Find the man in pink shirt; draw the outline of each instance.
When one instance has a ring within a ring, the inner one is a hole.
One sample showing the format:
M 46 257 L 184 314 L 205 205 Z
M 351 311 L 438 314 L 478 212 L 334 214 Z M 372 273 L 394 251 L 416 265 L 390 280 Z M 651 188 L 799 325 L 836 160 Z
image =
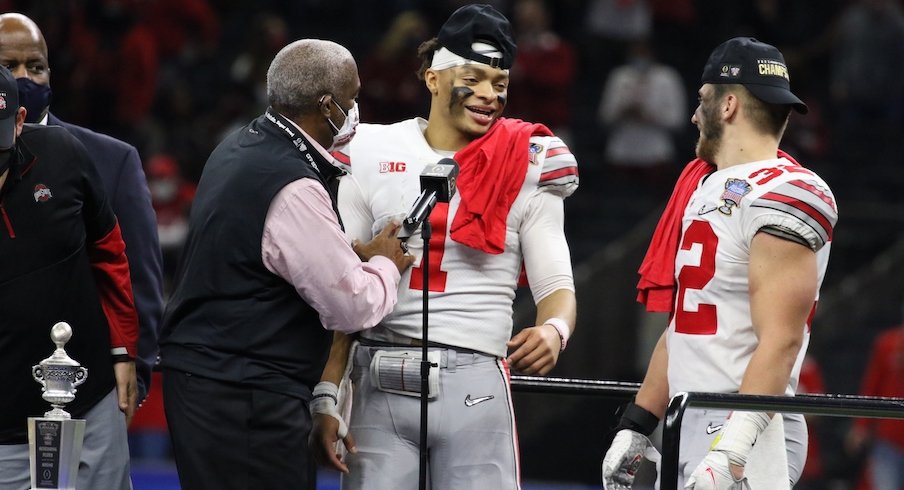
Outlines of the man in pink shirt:
M 315 471 L 305 443 L 312 425 L 308 405 L 328 355 L 332 331 L 350 332 L 373 327 L 394 307 L 401 272 L 414 260 L 402 252 L 396 233 L 399 225 L 390 222 L 371 242 L 348 244 L 337 213 L 333 184 L 339 173 L 326 149 L 346 143 L 354 136 L 357 119 L 356 99 L 360 86 L 356 65 L 347 48 L 322 40 L 299 40 L 283 48 L 273 60 L 267 74 L 268 110 L 261 116 L 226 138 L 212 153 L 205 166 L 192 207 L 188 237 L 172 295 L 164 317 L 161 345 L 165 406 L 181 485 L 184 490 L 201 489 L 315 488 Z

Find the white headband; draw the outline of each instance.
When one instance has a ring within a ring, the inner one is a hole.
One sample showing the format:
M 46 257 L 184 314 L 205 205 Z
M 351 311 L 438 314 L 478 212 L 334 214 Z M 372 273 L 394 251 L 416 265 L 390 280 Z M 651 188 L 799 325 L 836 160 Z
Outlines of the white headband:
M 462 57 L 450 51 L 444 47 L 440 47 L 434 54 L 431 66 L 430 68 L 434 70 L 442 70 L 454 67 L 472 64 L 490 65 Z M 480 41 L 472 43 L 471 48 L 474 52 L 492 58 L 502 58 L 502 53 L 495 46 Z M 508 73 L 507 68 L 504 72 Z

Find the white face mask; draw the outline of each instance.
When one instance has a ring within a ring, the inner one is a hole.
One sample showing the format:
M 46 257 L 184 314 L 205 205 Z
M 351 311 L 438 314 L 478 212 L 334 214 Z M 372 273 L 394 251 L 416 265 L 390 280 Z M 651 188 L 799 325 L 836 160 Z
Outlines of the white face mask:
M 355 101 L 353 107 L 346 113 L 334 99 L 333 102 L 342 114 L 346 116 L 342 126 L 338 129 L 331 119 L 327 120 L 334 132 L 333 141 L 328 151 L 332 151 L 345 146 L 350 142 L 355 135 L 357 126 L 359 122 L 359 114 L 357 101 Z

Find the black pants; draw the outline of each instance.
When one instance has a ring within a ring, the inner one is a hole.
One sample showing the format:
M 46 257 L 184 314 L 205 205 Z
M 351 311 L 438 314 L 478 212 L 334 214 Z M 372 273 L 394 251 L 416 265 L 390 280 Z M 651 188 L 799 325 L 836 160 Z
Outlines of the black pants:
M 316 468 L 307 448 L 307 439 L 311 429 L 311 419 L 307 404 L 299 399 L 271 392 L 205 378 L 174 370 L 163 370 L 164 406 L 182 490 L 232 490 L 291 489 L 314 490 L 316 486 Z

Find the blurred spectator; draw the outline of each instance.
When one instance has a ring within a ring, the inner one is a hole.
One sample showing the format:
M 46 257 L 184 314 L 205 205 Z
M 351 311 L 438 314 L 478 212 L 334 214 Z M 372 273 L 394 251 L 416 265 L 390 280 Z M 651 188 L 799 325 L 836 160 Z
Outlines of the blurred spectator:
M 657 61 L 648 42 L 642 40 L 633 43 L 629 49 L 628 62 L 612 71 L 605 85 L 599 110 L 600 121 L 608 128 L 609 135 L 605 153 L 606 162 L 621 173 L 634 177 L 641 177 L 646 183 L 654 185 L 667 191 L 673 179 L 670 171 L 675 161 L 674 132 L 687 125 L 686 96 L 684 85 L 676 70 Z
M 563 141 L 569 142 L 567 125 L 570 121 L 570 95 L 576 67 L 576 53 L 574 47 L 567 41 L 560 38 L 550 27 L 552 21 L 544 0 L 517 0 L 514 7 L 514 24 L 518 46 L 516 62 L 511 71 L 511 81 L 516 87 L 517 96 L 510 99 L 506 109 L 507 116 L 528 120 L 543 120 Z
M 150 29 L 156 42 L 158 53 L 161 58 L 183 55 L 185 51 L 201 50 L 212 52 L 216 49 L 219 35 L 219 22 L 216 14 L 207 0 L 155 0 L 147 3 L 138 9 L 138 13 Z
M 635 41 L 649 38 L 652 33 L 652 10 L 647 0 L 590 0 L 586 17 L 586 28 L 588 36 L 588 43 L 587 48 L 591 50 L 591 64 L 588 68 L 595 68 L 595 72 L 605 73 L 605 71 L 623 62 L 623 55 L 628 45 Z
M 187 235 L 190 206 L 195 192 L 195 185 L 185 180 L 182 175 L 176 159 L 166 154 L 158 154 L 150 159 L 147 165 L 147 177 L 153 206 L 156 213 L 160 246 L 163 254 L 164 274 L 164 291 L 167 296 L 178 264 L 178 260 Z
M 290 42 L 288 26 L 281 16 L 271 12 L 264 12 L 256 16 L 244 40 L 242 49 L 231 63 L 230 68 L 231 79 L 237 85 L 243 88 L 244 93 L 250 92 L 255 94 L 256 107 L 251 108 L 249 112 L 258 112 L 267 106 L 266 89 L 266 74 L 269 66 L 269 62 L 281 48 Z M 236 115 L 243 122 L 237 126 L 244 125 L 247 114 Z
M 655 51 L 663 62 L 684 71 L 684 80 L 696 79 L 698 74 L 696 68 L 701 62 L 700 57 L 705 56 L 707 45 L 702 39 L 699 27 L 699 19 L 695 0 L 651 0 L 653 23 L 652 33 L 656 33 L 651 40 Z M 681 39 L 680 43 L 674 41 Z
M 87 125 L 123 138 L 131 136 L 130 130 L 148 115 L 155 97 L 157 85 L 158 56 L 155 36 L 148 26 L 138 21 L 137 12 L 141 7 L 132 0 L 85 0 L 83 8 L 74 11 L 70 33 L 71 48 L 76 58 L 70 80 L 73 90 L 82 95 L 85 101 L 84 114 L 91 117 Z M 92 110 L 100 102 L 106 110 Z
M 899 134 L 904 115 L 904 93 L 901 89 L 901 81 L 904 77 L 904 12 L 898 0 L 854 0 L 840 15 L 831 58 L 831 94 L 837 110 L 836 117 L 841 125 L 838 134 L 857 138 L 865 132 L 880 136 L 874 129 L 885 127 L 889 132 L 883 134 Z
M 857 455 L 869 448 L 868 476 L 873 490 L 898 490 L 904 487 L 904 421 L 897 420 L 864 418 L 856 420 L 848 434 L 846 443 L 849 454 Z M 874 342 L 861 390 L 861 395 L 887 397 L 904 397 L 904 325 L 898 325 L 880 334 Z
M 423 83 L 414 75 L 421 64 L 416 55 L 419 44 L 429 37 L 430 28 L 425 18 L 417 11 L 405 11 L 396 16 L 392 23 L 373 51 L 365 58 L 360 71 L 360 76 L 363 88 L 359 97 L 361 102 L 362 118 L 365 122 L 382 123 L 393 123 L 416 116 L 427 116 L 428 107 L 423 96 Z
M 826 488 L 825 473 L 819 434 L 820 417 L 805 415 L 808 431 L 808 443 L 806 463 L 799 481 L 795 486 L 795 490 L 822 490 Z M 797 394 L 818 394 L 825 393 L 825 386 L 821 368 L 811 355 L 807 354 L 804 359 L 799 376 Z

